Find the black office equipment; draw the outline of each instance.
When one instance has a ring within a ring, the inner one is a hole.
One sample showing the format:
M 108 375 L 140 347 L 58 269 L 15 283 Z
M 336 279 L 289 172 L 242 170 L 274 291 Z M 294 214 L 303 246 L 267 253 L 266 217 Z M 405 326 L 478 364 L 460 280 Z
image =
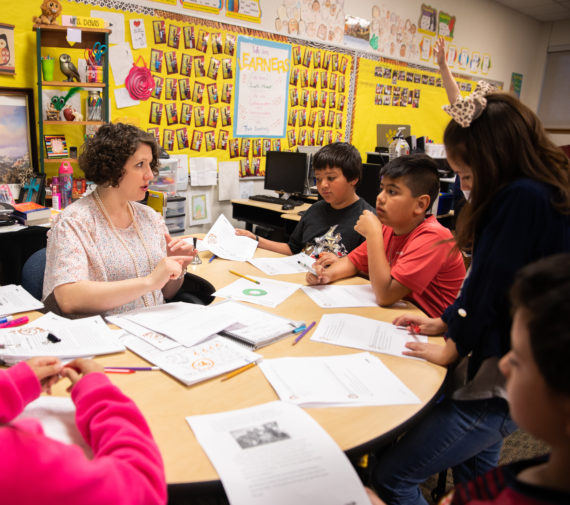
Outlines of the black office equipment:
M 295 206 L 302 206 L 305 202 L 291 198 L 282 198 L 266 195 L 260 194 L 262 195 L 253 195 L 249 196 L 249 200 L 262 202 L 267 203 L 271 203 L 280 205 L 289 204 Z
M 382 166 L 377 164 L 364 163 L 362 166 L 362 177 L 356 189 L 356 193 L 367 202 L 374 207 L 376 207 L 376 199 L 379 192 L 380 182 L 380 173 Z
M 376 164 L 382 166 L 387 162 L 387 157 L 383 156 L 381 153 L 377 152 L 368 152 L 367 151 L 366 156 L 367 154 L 366 163 L 371 164 Z

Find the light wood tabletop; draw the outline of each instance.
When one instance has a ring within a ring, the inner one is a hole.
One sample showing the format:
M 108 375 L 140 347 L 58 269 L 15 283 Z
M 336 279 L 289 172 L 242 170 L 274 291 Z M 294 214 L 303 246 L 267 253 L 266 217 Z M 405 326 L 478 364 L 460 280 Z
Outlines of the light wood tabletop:
M 168 483 L 219 484 L 218 475 L 185 420 L 187 416 L 213 413 L 252 406 L 279 399 L 258 367 L 254 367 L 224 382 L 219 377 L 191 386 L 185 386 L 162 371 L 139 372 L 127 375 L 109 375 L 112 381 L 135 401 L 144 414 L 163 455 Z M 375 407 L 310 408 L 306 410 L 333 438 L 343 450 L 353 457 L 384 444 L 433 401 L 442 385 L 446 369 L 423 361 L 377 354 L 385 365 L 397 375 L 421 400 L 421 404 Z M 262 308 L 267 311 L 305 322 L 318 321 L 323 313 L 345 312 L 390 322 L 402 312 L 419 311 L 412 304 L 401 302 L 397 308 L 366 308 L 320 309 L 303 291 L 299 290 L 274 309 Z M 310 339 L 313 329 L 293 347 L 294 335 L 288 336 L 278 342 L 256 351 L 268 358 L 290 356 L 319 356 L 355 353 L 360 350 L 312 342 Z M 230 269 L 246 275 L 266 276 L 259 270 L 246 262 L 232 262 L 217 258 L 209 264 L 210 252 L 201 252 L 202 265 L 189 267 L 189 271 L 202 276 L 220 288 L 236 280 Z M 96 358 L 106 366 L 134 366 L 147 364 L 140 357 L 128 352 Z M 305 284 L 304 274 L 274 276 L 273 278 Z M 54 389 L 54 394 L 65 395 L 66 381 L 61 381 Z M 347 284 L 360 284 L 369 281 L 356 277 L 339 282 Z M 275 253 L 257 249 L 257 257 L 275 257 Z M 444 339 L 436 338 L 430 340 L 437 342 Z

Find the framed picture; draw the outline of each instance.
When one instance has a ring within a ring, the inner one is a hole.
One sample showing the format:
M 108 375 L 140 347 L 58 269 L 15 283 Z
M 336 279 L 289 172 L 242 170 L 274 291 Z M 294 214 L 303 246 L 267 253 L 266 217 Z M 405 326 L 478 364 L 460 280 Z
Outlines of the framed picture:
M 68 150 L 65 137 L 64 135 L 45 135 L 44 140 L 46 151 L 46 155 L 48 159 L 63 158 L 68 158 Z
M 41 203 L 43 196 L 46 174 L 35 174 L 28 182 L 24 184 L 22 188 L 22 192 L 20 200 L 22 202 L 30 202 Z
M 0 23 L 0 73 L 4 74 L 15 75 L 15 58 L 14 35 L 14 25 Z
M 33 90 L 29 88 L 14 88 L 0 87 L 0 130 L 4 132 L 0 141 L 0 158 L 2 162 L 0 166 L 0 183 L 11 184 L 20 183 L 20 173 L 31 173 L 38 167 L 38 158 L 33 97 Z

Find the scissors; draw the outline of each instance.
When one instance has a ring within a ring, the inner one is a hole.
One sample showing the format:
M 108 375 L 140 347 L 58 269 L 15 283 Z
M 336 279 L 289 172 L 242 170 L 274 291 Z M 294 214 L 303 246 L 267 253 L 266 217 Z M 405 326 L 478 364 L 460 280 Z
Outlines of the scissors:
M 96 42 L 91 50 L 87 50 L 88 59 L 91 65 L 100 65 L 103 56 L 107 51 L 107 46 L 100 42 Z

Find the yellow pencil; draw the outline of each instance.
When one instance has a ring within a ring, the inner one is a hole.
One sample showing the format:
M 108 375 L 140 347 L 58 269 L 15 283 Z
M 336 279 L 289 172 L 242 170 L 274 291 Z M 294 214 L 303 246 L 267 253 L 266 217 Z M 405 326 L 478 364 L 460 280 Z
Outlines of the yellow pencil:
M 244 275 L 235 271 L 231 270 L 229 270 L 229 272 L 235 275 L 243 278 L 252 282 L 257 283 L 255 284 L 260 284 L 260 282 L 250 277 Z
M 246 365 L 233 371 L 226 375 L 222 378 L 222 381 L 225 381 L 255 366 L 257 362 L 253 362 Z

